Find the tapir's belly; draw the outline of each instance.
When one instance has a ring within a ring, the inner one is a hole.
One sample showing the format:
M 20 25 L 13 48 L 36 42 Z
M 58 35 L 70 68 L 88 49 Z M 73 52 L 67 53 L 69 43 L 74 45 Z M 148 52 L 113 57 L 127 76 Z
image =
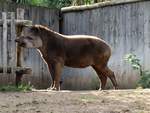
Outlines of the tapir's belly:
M 93 65 L 94 64 L 94 60 L 96 56 L 99 57 L 97 55 L 93 54 L 93 52 L 88 50 L 82 51 L 82 52 L 77 50 L 74 52 L 75 51 L 68 52 L 68 54 L 66 56 L 65 61 L 65 65 L 71 67 L 77 68 L 81 68 Z
M 65 66 L 76 68 L 82 68 L 93 65 L 94 63 L 93 58 L 88 56 L 83 58 L 80 57 L 67 59 L 65 62 Z

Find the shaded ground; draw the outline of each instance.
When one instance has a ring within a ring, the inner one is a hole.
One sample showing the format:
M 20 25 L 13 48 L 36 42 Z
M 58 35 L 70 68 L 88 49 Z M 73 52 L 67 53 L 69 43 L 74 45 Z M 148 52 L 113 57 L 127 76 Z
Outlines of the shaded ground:
M 8 92 L 4 93 L 0 92 L 0 113 L 150 113 L 150 90 L 147 89 L 143 90 L 121 90 L 113 91 L 115 90 L 101 91 L 61 91 L 59 92 L 51 91 L 45 92 L 47 91 L 37 91 L 24 93 L 14 92 L 16 93 Z

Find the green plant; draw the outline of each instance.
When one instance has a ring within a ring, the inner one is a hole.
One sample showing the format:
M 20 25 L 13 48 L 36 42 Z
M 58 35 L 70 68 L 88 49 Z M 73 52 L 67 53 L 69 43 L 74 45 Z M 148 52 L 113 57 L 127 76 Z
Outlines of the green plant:
M 140 80 L 138 82 L 138 86 L 145 88 L 150 88 L 150 71 L 144 70 L 140 62 L 140 58 L 139 60 L 135 54 L 127 54 L 124 59 L 126 60 L 124 61 L 127 61 L 130 65 L 131 63 L 131 65 L 134 70 L 139 70 L 140 74 Z
M 39 6 L 47 7 L 52 8 L 59 8 L 60 10 L 60 8 L 69 6 L 74 5 L 76 6 L 81 5 L 87 5 L 100 2 L 110 1 L 112 0 L 11 0 L 14 2 L 20 4 L 32 5 Z M 9 0 L 2 0 L 5 1 L 11 1 Z
M 72 0 L 11 0 L 19 4 L 23 4 L 30 5 L 40 6 L 52 8 L 58 8 L 70 6 L 72 2 Z
M 150 88 L 150 71 L 143 71 L 142 75 L 139 81 L 138 82 L 138 86 L 144 88 Z
M 72 5 L 76 6 L 81 5 L 86 5 L 94 3 L 94 0 L 72 0 Z
M 11 0 L 16 3 L 29 5 L 42 6 L 52 8 L 60 8 L 69 6 L 74 5 L 78 5 L 76 6 L 81 5 L 86 5 L 96 3 L 106 1 L 110 1 L 108 0 Z
M 20 92 L 31 91 L 32 90 L 32 86 L 28 84 L 20 84 L 19 86 L 13 85 L 8 85 L 0 86 L 0 91 L 1 91 L 8 92 L 6 91 L 11 92 Z
M 131 64 L 132 68 L 135 70 L 139 70 L 140 72 L 141 77 L 142 75 L 142 71 L 143 73 L 142 68 L 142 66 L 140 62 L 140 58 L 139 60 L 135 54 L 127 54 L 126 56 L 125 54 L 124 60 L 130 64 Z

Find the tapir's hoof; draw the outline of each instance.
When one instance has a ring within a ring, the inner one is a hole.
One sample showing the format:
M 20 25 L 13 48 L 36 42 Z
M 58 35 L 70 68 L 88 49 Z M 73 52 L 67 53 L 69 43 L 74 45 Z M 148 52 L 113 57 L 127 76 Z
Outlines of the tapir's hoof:
M 120 88 L 117 86 L 115 86 L 114 89 L 117 90 Z
M 99 87 L 98 91 L 102 91 L 101 87 L 100 89 Z
M 59 89 L 61 88 L 51 87 L 49 88 L 48 89 L 48 90 L 57 91 L 61 90 Z
M 105 88 L 101 88 L 97 89 L 100 91 L 107 90 Z
M 47 90 L 51 90 L 52 88 L 53 87 L 49 87 L 48 89 L 47 87 Z

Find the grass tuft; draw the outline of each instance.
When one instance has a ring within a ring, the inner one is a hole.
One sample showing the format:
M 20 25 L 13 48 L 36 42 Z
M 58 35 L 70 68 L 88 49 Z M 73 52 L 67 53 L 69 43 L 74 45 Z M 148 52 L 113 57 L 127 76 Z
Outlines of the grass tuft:
M 32 86 L 28 84 L 21 84 L 18 86 L 14 85 L 10 85 L 0 86 L 0 91 L 5 92 L 22 92 L 31 91 L 32 90 Z

